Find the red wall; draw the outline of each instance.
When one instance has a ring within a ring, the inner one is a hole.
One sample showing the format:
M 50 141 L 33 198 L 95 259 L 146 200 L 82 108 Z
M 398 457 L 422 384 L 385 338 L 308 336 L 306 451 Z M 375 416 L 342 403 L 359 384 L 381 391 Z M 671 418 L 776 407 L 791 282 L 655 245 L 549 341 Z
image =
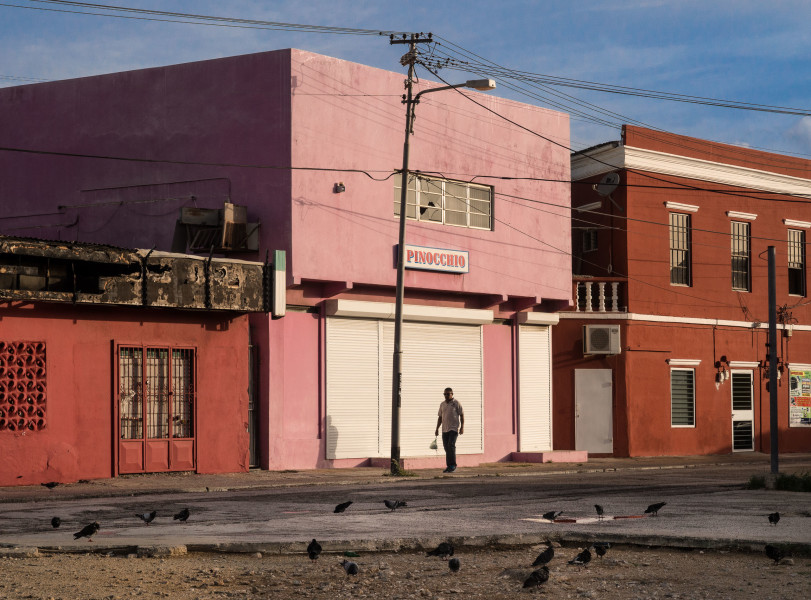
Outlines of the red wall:
M 197 348 L 197 471 L 203 473 L 246 471 L 248 467 L 247 407 L 248 403 L 248 317 L 212 313 L 146 310 L 138 309 L 7 302 L 0 304 L 0 341 L 37 341 L 46 343 L 47 425 L 42 431 L 22 433 L 0 430 L 0 485 L 23 485 L 51 481 L 69 482 L 81 479 L 106 478 L 116 475 L 115 453 L 116 431 L 114 398 L 115 344 L 187 346 Z

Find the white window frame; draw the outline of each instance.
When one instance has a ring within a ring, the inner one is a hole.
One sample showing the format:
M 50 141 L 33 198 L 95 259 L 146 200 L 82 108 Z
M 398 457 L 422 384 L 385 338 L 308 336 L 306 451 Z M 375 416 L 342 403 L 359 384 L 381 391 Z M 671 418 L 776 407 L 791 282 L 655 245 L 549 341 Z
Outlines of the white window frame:
M 431 223 L 482 230 L 493 230 L 493 200 L 494 192 L 491 186 L 431 177 L 410 173 L 407 198 L 406 218 L 424 223 Z M 394 176 L 394 216 L 399 218 L 401 195 L 401 173 Z M 478 225 L 472 222 L 471 216 L 487 216 L 487 225 Z M 455 196 L 450 192 L 454 186 L 457 191 L 464 190 L 467 197 Z M 463 205 L 464 211 L 451 206 L 454 200 Z M 482 195 L 486 194 L 487 198 L 475 198 L 471 196 L 476 190 Z M 476 207 L 476 202 L 489 209 L 489 214 Z M 458 221 L 463 214 L 464 223 Z
M 788 229 L 787 253 L 788 261 L 788 275 L 789 295 L 804 297 L 807 295 L 806 260 L 806 232 L 802 229 Z M 796 271 L 799 277 L 799 281 L 801 288 L 800 292 L 795 291 L 791 291 L 791 275 L 792 271 Z
M 692 219 L 690 214 L 677 212 L 669 212 L 669 263 L 670 285 L 692 287 Z M 678 280 L 674 282 L 674 276 Z
M 696 384 L 695 369 L 691 368 L 670 368 L 670 385 L 671 413 L 671 428 L 696 428 Z M 682 372 L 690 372 L 692 379 L 692 422 L 689 424 L 675 424 L 673 417 L 674 406 L 673 391 L 673 373 L 677 371 Z
M 750 223 L 743 221 L 731 221 L 731 278 L 732 288 L 734 291 L 751 292 L 751 228 Z M 744 286 L 736 285 L 736 274 L 738 274 L 738 278 L 745 277 Z M 740 267 L 745 264 L 745 268 Z

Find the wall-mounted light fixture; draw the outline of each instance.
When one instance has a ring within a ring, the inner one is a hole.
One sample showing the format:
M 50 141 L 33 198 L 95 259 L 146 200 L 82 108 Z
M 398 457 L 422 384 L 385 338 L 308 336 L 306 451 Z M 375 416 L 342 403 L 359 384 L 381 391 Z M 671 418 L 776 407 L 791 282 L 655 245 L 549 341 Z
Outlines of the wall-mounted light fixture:
M 730 368 L 730 363 L 725 355 L 720 357 L 720 359 L 714 363 L 717 370 L 715 377 L 715 383 L 716 389 L 719 389 L 720 385 L 731 377 Z
M 341 193 L 345 192 L 346 188 L 343 182 L 337 182 L 339 183 L 335 183 L 333 189 L 333 193 Z

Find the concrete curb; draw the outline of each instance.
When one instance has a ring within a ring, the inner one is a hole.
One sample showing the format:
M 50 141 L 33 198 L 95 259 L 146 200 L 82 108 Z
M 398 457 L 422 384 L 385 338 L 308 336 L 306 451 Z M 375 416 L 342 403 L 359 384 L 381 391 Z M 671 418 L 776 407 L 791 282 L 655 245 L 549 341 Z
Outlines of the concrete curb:
M 584 546 L 599 541 L 609 542 L 613 545 L 652 548 L 668 548 L 682 550 L 702 550 L 748 552 L 762 552 L 765 545 L 763 540 L 720 538 L 697 538 L 672 536 L 620 534 L 602 535 L 586 532 L 573 533 L 566 532 L 547 536 L 532 534 L 486 535 L 478 536 L 435 536 L 415 538 L 320 540 L 326 554 L 350 551 L 365 553 L 414 551 L 423 551 L 435 548 L 441 541 L 449 541 L 460 551 L 488 548 L 527 548 L 541 545 L 548 541 L 558 543 L 563 546 Z M 206 544 L 167 544 L 136 546 L 130 545 L 78 545 L 0 548 L 0 558 L 36 558 L 56 554 L 89 554 L 132 555 L 143 558 L 180 556 L 191 553 L 290 555 L 300 554 L 304 557 L 307 540 L 296 542 L 241 542 Z M 792 552 L 794 556 L 811 556 L 811 543 L 778 543 Z

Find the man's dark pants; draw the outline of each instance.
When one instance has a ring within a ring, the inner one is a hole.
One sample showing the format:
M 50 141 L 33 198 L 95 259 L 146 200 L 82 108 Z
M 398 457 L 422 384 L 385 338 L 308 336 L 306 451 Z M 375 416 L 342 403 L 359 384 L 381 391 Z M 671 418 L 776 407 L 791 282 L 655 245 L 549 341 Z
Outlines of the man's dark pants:
M 458 436 L 458 431 L 449 431 L 447 432 L 442 432 L 442 439 L 443 445 L 446 455 L 446 463 L 447 467 L 456 467 L 456 443 Z

